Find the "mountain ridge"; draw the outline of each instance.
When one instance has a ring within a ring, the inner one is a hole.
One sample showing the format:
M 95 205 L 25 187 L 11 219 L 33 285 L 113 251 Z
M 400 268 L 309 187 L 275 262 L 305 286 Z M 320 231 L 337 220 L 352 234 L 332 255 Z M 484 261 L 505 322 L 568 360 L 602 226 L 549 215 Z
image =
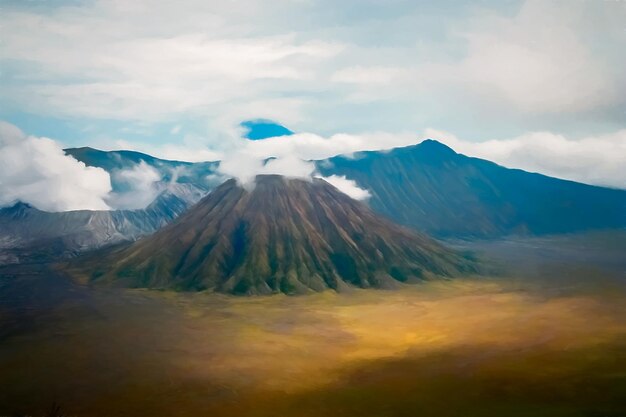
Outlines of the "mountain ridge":
M 487 160 L 465 156 L 434 140 L 428 140 L 419 144 L 393 149 L 387 152 L 371 151 L 357 153 L 354 158 L 338 156 L 317 162 L 317 168 L 323 175 L 343 175 L 373 195 L 368 202 L 373 209 L 401 224 L 423 230 L 438 237 L 489 238 L 514 234 L 554 234 L 596 229 L 626 227 L 626 190 L 594 186 L 504 167 Z
M 373 210 L 398 223 L 444 239 L 490 239 L 514 235 L 545 235 L 594 230 L 626 228 L 626 190 L 594 186 L 504 167 L 489 161 L 460 154 L 436 140 L 428 139 L 419 144 L 382 151 L 362 151 L 350 157 L 342 155 L 315 162 L 318 170 L 322 176 L 345 176 L 372 195 L 367 203 Z M 113 243 L 110 230 L 117 230 L 120 241 L 132 241 L 157 229 L 153 226 L 143 227 L 141 233 L 113 220 L 100 223 L 102 231 L 84 227 L 83 215 L 76 212 L 41 214 L 35 224 L 48 225 L 48 229 L 34 229 L 21 220 L 7 217 L 10 208 L 0 208 L 0 247 L 5 253 L 16 250 L 25 254 L 49 252 L 45 245 L 29 250 L 26 246 L 40 235 L 55 241 L 53 253 L 65 253 L 72 256 L 78 252 Z M 174 206 L 169 210 L 162 198 L 159 211 L 143 212 L 140 224 L 165 225 L 222 182 L 224 178 L 217 174 L 217 162 L 195 163 L 167 161 L 132 151 L 100 151 L 85 147 L 68 149 L 68 153 L 88 165 L 101 167 L 113 174 L 116 170 L 133 168 L 142 160 L 160 172 L 164 189 L 179 183 L 197 197 L 183 197 L 183 205 L 174 197 L 170 200 Z M 137 212 L 127 210 L 94 217 L 125 217 L 138 218 Z M 72 236 L 77 234 L 97 240 L 87 245 Z M 74 230 L 68 235 L 67 228 Z
M 0 258 L 0 264 L 5 263 L 28 262 L 72 257 L 83 251 L 95 249 L 111 244 L 134 240 L 154 232 L 173 220 L 204 195 L 196 189 L 184 184 L 175 184 L 160 193 L 155 200 L 144 209 L 130 210 L 79 210 L 63 212 L 45 212 L 25 203 L 19 202 L 12 206 L 0 209 L 0 250 L 8 255 Z

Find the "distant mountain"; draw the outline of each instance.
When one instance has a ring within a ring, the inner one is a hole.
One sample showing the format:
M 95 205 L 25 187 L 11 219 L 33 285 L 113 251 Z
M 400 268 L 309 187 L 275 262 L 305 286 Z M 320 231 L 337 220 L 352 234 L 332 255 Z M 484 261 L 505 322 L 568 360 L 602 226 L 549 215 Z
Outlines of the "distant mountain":
M 494 238 L 507 235 L 533 235 L 566 233 L 595 229 L 626 228 L 626 191 L 596 187 L 503 167 L 491 162 L 458 154 L 439 142 L 427 140 L 417 145 L 385 151 L 360 152 L 354 157 L 339 156 L 315 163 L 321 175 L 344 175 L 372 194 L 367 203 L 373 210 L 400 224 L 424 231 L 439 238 Z M 125 151 L 106 152 L 90 148 L 72 148 L 65 151 L 87 165 L 103 168 L 111 173 L 136 166 L 142 161 L 156 169 L 162 177 L 159 187 L 164 190 L 150 206 L 143 210 L 128 210 L 93 212 L 87 211 L 48 213 L 20 204 L 0 209 L 0 263 L 28 259 L 46 259 L 57 256 L 72 256 L 81 251 L 123 241 L 130 241 L 151 233 L 172 220 L 225 180 L 223 176 L 217 174 L 218 162 L 193 163 L 163 160 L 139 152 Z M 120 190 L 124 184 L 117 184 L 112 174 L 114 189 Z
M 126 191 L 123 183 L 117 181 L 116 172 L 133 168 L 143 162 L 156 170 L 162 178 L 156 185 L 157 190 L 162 190 L 145 209 L 131 210 L 94 211 L 84 210 L 54 213 L 45 212 L 19 202 L 11 207 L 0 208 L 0 263 L 39 261 L 73 256 L 80 252 L 119 242 L 135 240 L 140 237 L 152 233 L 173 220 L 225 179 L 216 173 L 219 162 L 192 163 L 159 159 L 143 153 L 131 151 L 103 151 L 87 147 L 65 149 L 66 153 L 89 166 L 102 168 L 111 174 L 113 191 Z
M 603 188 L 553 178 L 520 170 L 506 168 L 485 160 L 465 156 L 434 140 L 427 140 L 417 145 L 382 151 L 361 152 L 353 158 L 340 156 L 317 162 L 318 171 L 323 175 L 344 175 L 373 194 L 368 203 L 372 209 L 401 224 L 444 238 L 492 238 L 507 235 L 533 235 L 566 233 L 595 229 L 626 228 L 626 191 Z M 163 171 L 165 179 L 176 165 L 180 172 L 189 172 L 180 180 L 210 190 L 223 179 L 216 177 L 211 184 L 201 182 L 216 171 L 218 162 L 198 164 L 158 160 L 147 155 L 129 151 L 103 152 L 85 147 L 67 151 L 89 165 L 98 166 L 110 170 L 124 166 L 120 161 L 130 164 L 143 160 Z M 266 124 L 271 132 L 292 133 L 287 129 L 270 121 L 248 121 L 252 128 L 261 127 L 257 132 L 260 136 Z
M 351 286 L 384 288 L 396 286 L 398 282 L 411 283 L 437 276 L 451 276 L 476 271 L 476 264 L 425 236 L 396 225 L 376 215 L 365 205 L 350 198 L 323 180 L 304 181 L 276 176 L 259 176 L 252 192 L 241 187 L 233 180 L 229 180 L 172 223 L 154 234 L 126 247 L 86 256 L 73 262 L 72 271 L 85 274 L 98 281 L 134 287 L 169 288 L 184 290 L 213 290 L 234 294 L 303 293 L 330 288 L 340 290 Z
M 589 229 L 620 228 L 626 227 L 626 191 L 591 186 L 514 169 L 508 169 L 489 161 L 465 156 L 434 140 L 427 140 L 417 145 L 385 151 L 361 152 L 353 158 L 340 156 L 317 162 L 318 170 L 324 175 L 344 175 L 372 194 L 369 204 L 373 210 L 401 224 L 413 227 L 439 237 L 494 237 L 511 234 L 548 234 L 576 232 Z
M 83 210 L 51 213 L 42 211 L 23 203 L 0 209 L 0 264 L 7 263 L 42 261 L 74 256 L 80 252 L 101 247 L 110 244 L 133 240 L 156 231 L 170 222 L 206 194 L 190 184 L 172 184 L 164 191 L 145 209 L 135 210 L 97 211 Z

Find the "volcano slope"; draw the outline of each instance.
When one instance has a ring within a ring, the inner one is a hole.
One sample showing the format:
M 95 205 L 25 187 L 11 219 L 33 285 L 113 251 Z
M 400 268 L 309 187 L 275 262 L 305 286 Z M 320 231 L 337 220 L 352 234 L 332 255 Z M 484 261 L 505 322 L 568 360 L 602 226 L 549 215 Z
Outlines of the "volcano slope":
M 298 294 L 329 289 L 340 291 L 353 287 L 368 288 L 393 288 L 402 283 L 414 283 L 440 276 L 447 277 L 478 272 L 476 261 L 444 247 L 430 238 L 395 224 L 375 214 L 364 204 L 352 199 L 321 179 L 305 180 L 287 178 L 275 175 L 257 176 L 254 188 L 239 186 L 235 180 L 225 182 L 174 222 L 152 235 L 127 246 L 95 253 L 76 260 L 70 266 L 70 271 L 94 281 L 115 285 L 192 291 L 209 290 L 240 295 L 281 293 Z

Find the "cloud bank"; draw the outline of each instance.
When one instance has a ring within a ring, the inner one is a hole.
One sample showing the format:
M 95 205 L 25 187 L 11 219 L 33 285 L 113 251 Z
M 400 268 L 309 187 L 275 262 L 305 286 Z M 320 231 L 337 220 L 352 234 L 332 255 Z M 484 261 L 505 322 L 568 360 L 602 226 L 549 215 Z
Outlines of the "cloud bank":
M 513 138 L 480 142 L 465 141 L 449 133 L 428 128 L 424 134 L 445 143 L 460 153 L 493 161 L 510 168 L 516 168 L 560 178 L 595 185 L 626 189 L 626 130 L 574 140 L 568 138 L 563 135 L 546 132 L 533 132 Z
M 422 134 L 402 133 L 337 134 L 327 137 L 309 133 L 303 133 L 254 141 L 241 138 L 232 144 L 232 151 L 223 152 L 217 175 L 221 178 L 233 177 L 246 186 L 253 184 L 256 174 L 274 174 L 307 179 L 317 176 L 314 162 L 341 154 L 358 157 L 358 151 L 383 150 L 415 144 L 428 137 L 441 141 L 460 153 L 493 161 L 505 166 L 595 185 L 626 189 L 626 130 L 574 140 L 565 136 L 548 132 L 534 132 L 512 138 L 496 139 L 479 142 L 464 140 L 448 132 L 427 128 Z M 143 161 L 131 168 L 108 173 L 102 169 L 89 167 L 64 153 L 61 145 L 51 139 L 26 135 L 13 125 L 0 121 L 0 207 L 22 201 L 46 211 L 132 209 L 144 208 L 166 188 L 158 171 Z M 356 183 L 344 177 L 331 176 L 324 179 L 354 199 L 363 200 L 369 198 L 369 192 L 358 187 Z M 115 191 L 111 189 L 112 180 L 116 187 Z
M 225 155 L 219 169 L 225 175 L 234 177 L 244 184 L 254 180 L 256 174 L 278 174 L 295 177 L 310 178 L 315 168 L 311 161 L 322 160 L 341 154 L 350 156 L 362 151 L 373 151 L 413 145 L 429 137 L 449 146 L 459 153 L 489 160 L 510 168 L 518 168 L 551 176 L 596 185 L 626 189 L 626 129 L 607 134 L 575 139 L 549 132 L 533 132 L 513 138 L 495 139 L 478 142 L 463 139 L 442 130 L 426 129 L 421 133 L 410 133 L 392 134 L 383 132 L 363 134 L 338 134 L 326 137 L 309 133 L 299 133 L 289 136 L 271 138 L 259 141 L 240 140 L 237 151 Z M 339 179 L 332 179 L 351 195 L 366 198 L 358 192 L 351 191 L 349 185 Z
M 164 123 L 184 129 L 193 124 L 197 134 L 231 130 L 241 121 L 253 118 L 279 119 L 300 131 L 315 131 L 328 136 L 333 132 L 404 131 L 444 125 L 464 137 L 489 129 L 490 136 L 509 137 L 525 132 L 547 130 L 572 134 L 585 127 L 588 132 L 601 125 L 623 126 L 626 54 L 625 9 L 620 1 L 553 0 L 485 1 L 460 0 L 455 2 L 358 0 L 330 1 L 247 0 L 240 2 L 185 0 L 173 2 L 138 0 L 131 2 L 96 0 L 87 2 L 8 2 L 0 18 L 3 35 L 0 56 L 3 61 L 3 107 L 12 112 L 26 112 L 52 118 L 72 117 L 75 124 L 112 136 L 106 120 L 117 120 L 122 128 Z
M 347 134 L 337 134 L 327 138 L 322 136 L 310 133 L 296 133 L 292 135 L 276 137 L 253 141 L 239 138 L 236 151 L 225 153 L 218 168 L 223 175 L 235 178 L 244 186 L 252 186 L 256 175 L 275 174 L 298 178 L 309 179 L 316 175 L 314 161 L 321 160 L 341 154 L 351 154 L 357 151 L 387 149 L 393 147 L 410 145 L 416 143 L 416 136 L 409 134 L 395 135 L 381 132 L 377 133 L 359 135 Z M 324 179 L 351 197 L 360 200 L 368 198 L 370 192 L 358 188 L 355 183 L 343 177 L 332 176 Z
M 28 136 L 15 126 L 0 120 L 0 207 L 9 206 L 19 201 L 33 206 L 41 210 L 48 211 L 139 209 L 149 205 L 168 185 L 163 183 L 161 175 L 157 170 L 143 161 L 128 169 L 114 171 L 110 174 L 103 169 L 89 166 L 64 153 L 62 146 L 53 139 L 42 137 Z M 112 190 L 112 181 L 116 186 L 116 190 Z
M 347 153 L 366 148 L 377 147 L 375 136 L 366 136 L 340 135 L 336 137 L 326 138 L 311 134 L 296 134 L 292 135 L 276 137 L 259 140 L 242 140 L 240 148 L 235 152 L 224 155 L 218 169 L 221 174 L 227 177 L 232 177 L 245 187 L 254 187 L 255 176 L 272 174 L 309 180 L 315 177 L 323 179 L 352 198 L 358 200 L 365 200 L 371 196 L 367 190 L 359 188 L 355 182 L 344 177 L 334 175 L 327 177 L 320 176 L 316 172 L 315 160 L 321 160 L 342 153 Z M 398 143 L 404 143 L 408 138 L 397 138 Z M 383 139 L 389 136 L 382 135 Z
M 65 154 L 61 146 L 51 139 L 27 136 L 14 126 L 0 121 L 0 206 L 10 205 L 18 201 L 24 202 L 46 211 L 62 211 L 83 209 L 98 210 L 107 210 L 111 208 L 106 200 L 112 189 L 109 174 L 103 169 L 90 167 Z
M 386 149 L 414 144 L 418 141 L 415 134 L 392 134 L 381 132 L 357 135 L 353 134 L 338 134 L 326 137 L 310 133 L 298 133 L 288 136 L 275 137 L 262 140 L 253 141 L 242 139 L 237 140 L 237 150 L 224 154 L 218 169 L 225 175 L 232 176 L 244 184 L 250 182 L 257 174 L 278 174 L 293 177 L 311 178 L 315 169 L 314 164 L 309 161 L 322 160 L 340 154 L 351 154 L 357 151 Z
M 141 209 L 147 207 L 159 194 L 164 189 L 160 182 L 162 178 L 161 174 L 153 167 L 141 160 L 140 163 L 129 169 L 120 170 L 116 170 L 111 173 L 112 180 L 116 183 L 120 185 L 121 190 L 112 192 L 105 198 L 110 207 L 117 209 Z
M 465 153 L 490 159 L 502 164 L 584 182 L 624 188 L 623 150 L 626 67 L 626 10 L 621 2 L 579 0 L 483 2 L 380 1 L 376 0 L 315 1 L 249 0 L 241 2 L 209 2 L 202 0 L 159 1 L 137 0 L 131 2 L 98 0 L 86 2 L 8 2 L 0 15 L 3 39 L 0 46 L 2 60 L 0 118 L 31 116 L 41 135 L 46 125 L 67 130 L 77 146 L 88 136 L 91 145 L 104 149 L 134 149 L 168 159 L 192 161 L 223 160 L 222 171 L 245 181 L 258 172 L 310 177 L 314 172 L 308 160 L 348 153 L 409 145 L 431 136 Z M 74 191 L 58 190 L 60 202 L 40 201 L 45 207 L 134 207 L 124 196 L 107 193 L 103 174 L 87 170 L 69 183 Z M 259 118 L 279 120 L 300 133 L 289 139 L 269 139 L 253 146 L 241 141 L 240 121 Z M 146 201 L 153 192 L 149 172 L 129 176 L 129 189 L 146 189 Z M 16 192 L 32 200 L 46 200 L 11 176 Z M 57 172 L 82 172 L 80 166 L 59 156 Z M 50 172 L 32 166 L 33 182 L 52 183 Z M 29 137 L 19 148 L 24 156 L 27 142 L 45 143 L 45 138 Z M 4 172 L 1 180 L 8 184 L 11 173 Z M 85 199 L 73 196 L 84 191 Z M 5 193 L 2 201 L 15 197 Z

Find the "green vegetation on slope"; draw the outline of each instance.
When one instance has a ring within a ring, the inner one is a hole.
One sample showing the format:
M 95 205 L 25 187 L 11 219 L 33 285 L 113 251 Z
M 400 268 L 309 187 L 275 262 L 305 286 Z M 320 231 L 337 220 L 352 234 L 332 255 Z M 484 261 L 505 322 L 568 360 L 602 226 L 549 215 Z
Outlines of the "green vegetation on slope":
M 97 281 L 133 287 L 170 288 L 181 290 L 213 290 L 234 294 L 303 293 L 327 289 L 342 290 L 352 287 L 394 288 L 401 283 L 415 283 L 437 276 L 454 276 L 478 271 L 476 262 L 453 251 L 425 236 L 396 225 L 376 215 L 365 205 L 350 198 L 322 180 L 304 181 L 275 176 L 259 176 L 252 192 L 244 189 L 231 180 L 221 186 L 170 225 L 152 235 L 124 248 L 88 256 L 75 262 L 72 268 L 90 276 Z

